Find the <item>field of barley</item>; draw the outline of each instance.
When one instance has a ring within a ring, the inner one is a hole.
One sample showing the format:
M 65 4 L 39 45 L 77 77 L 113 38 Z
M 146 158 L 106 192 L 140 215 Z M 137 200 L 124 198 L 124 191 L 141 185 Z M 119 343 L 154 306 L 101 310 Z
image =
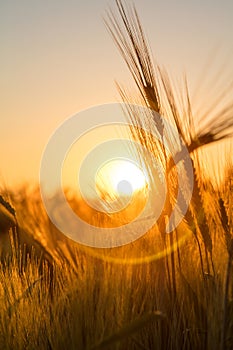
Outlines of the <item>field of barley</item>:
M 123 247 L 104 250 L 85 247 L 72 243 L 54 230 L 43 210 L 38 190 L 22 190 L 17 193 L 8 193 L 8 197 L 16 210 L 22 233 L 27 232 L 44 246 L 55 261 L 52 273 L 45 261 L 42 269 L 36 256 L 20 257 L 20 253 L 13 252 L 10 260 L 4 259 L 1 264 L 0 283 L 0 348 L 5 349 L 184 349 L 231 349 L 233 342 L 232 336 L 233 326 L 233 287 L 232 270 L 233 244 L 231 228 L 232 208 L 232 170 L 227 168 L 225 181 L 218 190 L 214 190 L 209 182 L 202 184 L 203 207 L 198 209 L 196 215 L 201 218 L 193 225 L 187 221 L 181 223 L 178 228 L 166 237 L 162 236 L 157 227 L 152 228 L 145 236 L 135 242 Z M 202 221 L 206 219 L 208 231 L 201 231 Z M 171 248 L 182 235 L 183 239 L 178 247 Z
M 199 350 L 229 350 L 233 348 L 233 174 L 232 150 L 233 118 L 232 88 L 218 94 L 215 104 L 198 116 L 194 116 L 186 78 L 179 88 L 175 87 L 167 72 L 159 66 L 154 64 L 136 9 L 120 0 L 116 0 L 116 13 L 109 12 L 106 18 L 106 24 L 135 81 L 137 90 L 132 96 L 122 87 L 118 88 L 125 106 L 127 115 L 132 124 L 132 138 L 136 140 L 154 155 L 163 170 L 167 188 L 166 198 L 163 210 L 156 223 L 140 238 L 126 245 L 114 248 L 92 248 L 74 242 L 62 234 L 49 219 L 41 199 L 40 188 L 27 185 L 16 189 L 1 187 L 0 198 L 0 349 L 72 349 L 89 350 L 93 349 L 126 350 L 136 349 Z M 182 150 L 185 145 L 193 171 L 193 182 L 192 195 L 182 220 L 170 233 L 166 233 L 166 224 L 175 206 L 185 202 L 186 189 L 179 192 L 179 172 L 187 176 L 187 157 L 182 159 Z M 69 203 L 75 212 L 82 212 L 82 216 L 94 226 L 106 226 L 103 217 L 83 208 L 83 203 L 70 191 L 67 196 Z M 210 176 L 206 175 L 206 159 L 211 162 L 211 147 L 219 143 L 220 166 L 215 166 Z M 182 138 L 184 145 L 179 141 L 175 141 L 166 129 L 163 118 L 169 120 Z M 137 154 L 147 168 L 152 185 L 156 169 L 142 154 Z M 175 157 L 164 147 L 163 140 L 172 140 Z M 108 215 L 111 225 L 116 226 L 121 220 L 120 216 L 113 219 Z M 143 117 L 138 109 L 139 105 L 146 108 Z M 135 229 L 144 225 L 142 220 L 135 223 Z M 160 137 L 153 139 L 153 127 Z M 151 208 L 157 205 L 152 195 Z M 148 123 L 150 132 L 145 132 L 145 127 Z

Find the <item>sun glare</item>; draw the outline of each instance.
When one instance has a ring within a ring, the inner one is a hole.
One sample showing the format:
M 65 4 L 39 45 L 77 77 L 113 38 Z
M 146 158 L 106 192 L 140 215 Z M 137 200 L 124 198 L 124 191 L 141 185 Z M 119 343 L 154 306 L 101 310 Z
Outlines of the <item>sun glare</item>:
M 97 171 L 96 180 L 97 187 L 99 187 L 103 190 L 111 192 L 113 196 L 131 196 L 134 192 L 142 189 L 146 186 L 147 182 L 146 177 L 142 169 L 132 162 L 128 160 L 124 159 L 119 159 L 107 163 Z

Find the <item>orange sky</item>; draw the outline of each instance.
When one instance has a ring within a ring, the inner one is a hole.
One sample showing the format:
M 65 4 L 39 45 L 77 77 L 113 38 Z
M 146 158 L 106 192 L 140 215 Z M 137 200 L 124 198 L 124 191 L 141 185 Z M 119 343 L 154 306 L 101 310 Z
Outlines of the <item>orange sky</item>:
M 102 16 L 108 5 L 114 6 L 114 2 L 105 0 L 92 1 L 56 0 L 48 1 L 11 0 L 0 3 L 0 34 L 1 52 L 0 65 L 1 73 L 0 84 L 1 100 L 0 111 L 1 117 L 0 138 L 1 142 L 0 155 L 1 160 L 0 169 L 1 182 L 12 185 L 30 181 L 38 182 L 40 158 L 52 131 L 65 119 L 83 109 L 98 104 L 116 101 L 119 97 L 114 83 L 115 79 L 127 86 L 132 86 L 132 80 L 103 23 Z M 206 86 L 203 91 L 208 91 L 208 78 L 203 83 L 203 69 L 206 61 L 211 58 L 210 52 L 218 52 L 215 63 L 208 71 L 204 70 L 207 78 L 215 73 L 225 62 L 226 80 L 230 76 L 228 72 L 232 73 L 233 51 L 232 39 L 233 27 L 233 1 L 176 1 L 167 1 L 137 0 L 136 4 L 154 54 L 176 77 L 185 71 L 187 72 L 193 90 L 202 83 Z M 201 92 L 200 106 L 205 102 L 205 93 Z M 211 51 L 213 47 L 218 47 L 218 51 Z

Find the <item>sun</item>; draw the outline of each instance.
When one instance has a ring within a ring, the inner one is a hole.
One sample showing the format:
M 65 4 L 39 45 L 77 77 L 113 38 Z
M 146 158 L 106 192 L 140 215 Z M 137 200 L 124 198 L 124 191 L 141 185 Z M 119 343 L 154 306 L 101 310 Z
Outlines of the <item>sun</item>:
M 109 198 L 113 198 L 124 196 L 131 196 L 135 192 L 141 190 L 146 187 L 147 183 L 147 179 L 144 171 L 137 165 L 133 162 L 126 159 L 116 159 L 105 164 L 99 169 L 96 175 L 96 180 L 95 180 L 97 187 L 101 188 L 101 192 L 102 191 L 110 193 Z

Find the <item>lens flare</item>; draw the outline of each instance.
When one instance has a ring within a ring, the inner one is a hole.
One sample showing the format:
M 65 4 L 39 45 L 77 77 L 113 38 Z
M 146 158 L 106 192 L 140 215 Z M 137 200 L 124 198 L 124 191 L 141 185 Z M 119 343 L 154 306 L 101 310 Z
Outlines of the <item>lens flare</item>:
M 166 207 L 167 190 L 167 177 L 164 172 L 163 164 L 155 148 L 149 146 L 156 144 L 162 145 L 171 159 L 176 171 L 171 173 L 176 179 L 175 192 L 176 198 L 169 217 L 163 228 L 163 233 L 169 233 L 180 224 L 187 210 L 192 195 L 193 179 L 192 163 L 182 138 L 171 123 L 150 109 L 140 106 L 130 105 L 130 107 L 141 122 L 140 126 L 135 125 L 126 118 L 125 111 L 129 106 L 124 104 L 112 104 L 93 107 L 81 112 L 66 120 L 52 135 L 46 147 L 42 158 L 40 172 L 40 183 L 41 195 L 47 212 L 51 220 L 58 230 L 62 232 L 71 239 L 86 246 L 97 248 L 107 248 L 120 247 L 135 241 L 143 236 L 152 229 L 163 214 L 163 208 Z M 63 180 L 63 169 L 75 143 L 79 149 L 71 162 L 72 176 L 80 193 L 79 201 L 72 206 L 64 191 Z M 131 133 L 140 131 L 142 141 L 132 137 L 109 137 L 106 127 L 119 129 L 128 128 Z M 82 139 L 86 139 L 91 146 L 85 152 L 84 156 L 77 162 L 77 157 L 82 151 Z M 162 138 L 156 127 L 163 118 L 164 134 Z M 93 137 L 93 131 L 98 132 L 98 138 Z M 185 161 L 185 172 L 182 164 L 181 160 Z

